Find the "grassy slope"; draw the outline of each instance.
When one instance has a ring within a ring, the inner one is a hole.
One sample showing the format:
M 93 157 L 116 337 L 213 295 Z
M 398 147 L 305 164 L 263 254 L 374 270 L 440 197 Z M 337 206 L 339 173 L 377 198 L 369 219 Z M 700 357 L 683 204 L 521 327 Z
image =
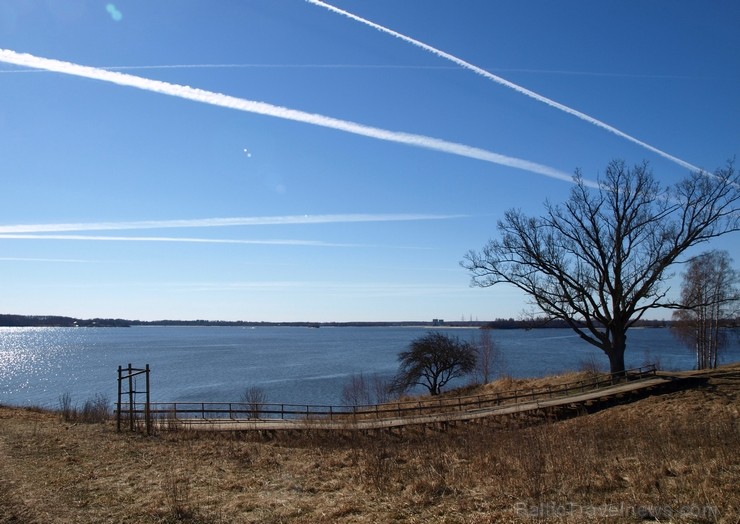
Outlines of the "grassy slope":
M 610 522 L 638 522 L 650 512 L 661 521 L 739 522 L 740 506 L 737 486 L 740 482 L 740 363 L 713 373 L 707 384 L 688 390 L 652 397 L 571 420 L 523 428 L 475 425 L 444 432 L 330 436 L 308 432 L 267 441 L 242 436 L 171 433 L 149 438 L 116 432 L 112 424 L 69 424 L 53 413 L 0 407 L 0 523 L 123 522 L 426 522 L 527 522 L 539 514 L 560 522 L 589 522 L 609 517 Z

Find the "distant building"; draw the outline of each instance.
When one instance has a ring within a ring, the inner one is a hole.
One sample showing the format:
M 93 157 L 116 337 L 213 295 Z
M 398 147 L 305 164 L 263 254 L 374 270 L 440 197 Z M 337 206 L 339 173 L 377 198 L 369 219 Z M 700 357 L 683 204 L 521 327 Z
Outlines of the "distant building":
M 433 326 L 437 326 L 445 324 L 444 323 L 444 319 L 438 319 L 436 318 L 432 320 Z

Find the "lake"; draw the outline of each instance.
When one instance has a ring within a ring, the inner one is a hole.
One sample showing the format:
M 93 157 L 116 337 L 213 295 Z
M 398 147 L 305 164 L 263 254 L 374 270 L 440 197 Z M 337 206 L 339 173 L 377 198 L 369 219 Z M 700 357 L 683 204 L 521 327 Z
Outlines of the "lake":
M 343 387 L 353 374 L 363 373 L 367 377 L 391 378 L 397 368 L 397 354 L 413 340 L 430 331 L 425 327 L 323 327 L 319 329 L 290 327 L 177 327 L 140 326 L 128 328 L 0 328 L 0 404 L 57 408 L 61 394 L 69 394 L 77 405 L 99 393 L 114 403 L 117 389 L 117 369 L 130 363 L 135 367 L 151 366 L 151 401 L 238 401 L 247 388 L 256 387 L 263 389 L 268 401 L 301 404 L 340 404 Z M 584 362 L 594 361 L 608 370 L 608 361 L 602 352 L 579 339 L 572 331 L 564 329 L 536 329 L 532 330 L 496 330 L 491 332 L 493 340 L 503 355 L 506 374 L 516 377 L 532 377 L 578 369 Z M 634 367 L 657 360 L 664 369 L 693 369 L 694 356 L 672 336 L 668 329 L 644 328 L 628 331 L 627 367 Z M 433 328 L 473 342 L 480 336 L 480 329 L 455 329 Z M 740 349 L 737 342 L 724 354 L 723 362 L 740 361 Z M 449 386 L 462 385 L 470 381 L 467 377 Z

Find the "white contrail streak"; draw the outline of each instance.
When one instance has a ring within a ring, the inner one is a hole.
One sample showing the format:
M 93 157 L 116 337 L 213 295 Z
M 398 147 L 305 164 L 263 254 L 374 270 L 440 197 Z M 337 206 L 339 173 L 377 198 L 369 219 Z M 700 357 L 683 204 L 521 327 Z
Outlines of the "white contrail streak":
M 353 122 L 287 108 L 180 85 L 68 62 L 34 56 L 0 48 L 0 61 L 26 67 L 45 70 L 103 81 L 212 105 L 315 125 L 382 140 L 429 149 L 519 169 L 565 181 L 572 182 L 572 175 L 547 166 L 478 148 L 431 137 L 382 129 Z
M 98 66 L 99 69 L 115 71 L 183 69 L 381 69 L 438 70 L 459 71 L 460 67 L 453 65 L 384 64 L 368 64 L 332 63 L 321 64 L 271 63 L 213 63 L 211 64 L 162 64 L 115 66 Z M 688 75 L 639 74 L 591 71 L 508 68 L 489 68 L 489 71 L 508 72 L 547 75 L 562 75 L 621 78 L 689 79 L 694 78 Z M 0 70 L 0 74 L 48 73 L 48 71 L 32 69 L 7 69 Z
M 520 93 L 610 132 L 642 147 L 692 171 L 701 171 L 697 167 L 638 139 L 606 123 L 579 111 L 518 85 L 459 58 L 412 38 L 402 34 L 319 0 L 306 0 L 307 2 L 322 7 L 400 39 L 469 70 L 497 83 L 503 85 Z
M 0 234 L 0 240 L 6 239 L 23 240 L 60 240 L 93 241 L 136 242 L 194 243 L 215 244 L 273 245 L 298 246 L 335 247 L 376 247 L 357 244 L 329 243 L 321 241 L 305 240 L 253 240 L 231 239 L 201 238 L 175 237 L 111 236 L 83 235 L 26 234 Z
M 260 64 L 256 63 L 232 64 L 225 63 L 221 64 L 215 63 L 213 64 L 177 64 L 110 66 L 98 66 L 99 69 L 115 71 L 140 70 L 179 69 L 426 69 L 449 70 L 460 70 L 456 66 L 406 65 L 378 64 L 294 64 L 287 63 L 281 64 Z M 2 74 L 27 73 L 43 73 L 48 72 L 43 70 L 12 69 L 10 70 L 0 70 Z
M 94 261 L 82 259 L 60 259 L 38 258 L 5 257 L 0 257 L 0 261 L 5 262 L 22 262 L 63 263 L 91 263 Z
M 317 247 L 344 248 L 370 248 L 375 249 L 380 248 L 410 250 L 422 250 L 427 251 L 434 248 L 414 246 L 343 243 L 312 240 L 276 239 L 259 240 L 183 237 L 137 236 L 82 235 L 64 234 L 40 234 L 18 233 L 0 234 L 0 240 L 41 240 L 64 241 L 92 241 L 115 242 L 152 242 L 175 243 L 212 244 L 256 245 Z
M 428 220 L 442 220 L 463 218 L 468 215 L 403 214 L 345 214 L 343 215 L 298 215 L 276 216 L 217 218 L 118 222 L 36 224 L 0 225 L 0 234 L 43 233 L 86 231 L 137 230 L 148 229 L 181 228 L 197 228 L 243 226 L 320 224 L 373 222 L 421 221 Z

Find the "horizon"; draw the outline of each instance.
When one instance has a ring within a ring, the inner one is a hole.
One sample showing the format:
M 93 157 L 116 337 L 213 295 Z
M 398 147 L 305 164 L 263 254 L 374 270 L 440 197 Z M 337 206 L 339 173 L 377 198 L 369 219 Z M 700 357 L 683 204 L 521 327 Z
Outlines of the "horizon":
M 145 320 L 133 318 L 115 318 L 95 316 L 87 318 L 72 317 L 67 315 L 46 314 L 32 315 L 0 313 L 0 320 L 4 317 L 17 317 L 39 319 L 62 319 L 87 322 L 98 321 L 117 321 L 148 324 L 155 323 L 187 323 L 272 324 L 318 325 L 329 324 L 380 324 L 431 325 L 435 327 L 447 327 L 465 324 L 474 325 L 512 322 L 518 324 L 522 324 L 543 322 L 545 318 L 528 318 L 500 317 L 488 319 L 453 319 L 435 318 L 426 320 L 416 319 L 394 320 L 349 320 L 339 321 L 335 320 L 321 321 L 293 320 L 274 320 L 270 321 L 242 319 L 234 320 L 212 319 L 186 319 L 164 318 Z M 672 323 L 677 321 L 665 318 L 647 319 L 637 320 L 636 324 Z M 559 319 L 552 319 L 545 322 L 544 327 L 551 322 L 560 324 L 565 321 Z M 565 326 L 568 330 L 572 328 Z
M 527 0 L 509 5 L 472 0 L 462 6 L 450 0 L 358 3 L 347 0 L 247 0 L 227 5 L 197 0 L 175 10 L 157 2 L 77 4 L 8 0 L 0 4 L 0 96 L 13 102 L 0 109 L 0 158 L 4 187 L 0 197 L 0 308 L 43 317 L 50 311 L 77 318 L 199 319 L 212 321 L 297 322 L 400 322 L 407 318 L 517 318 L 531 310 L 527 297 L 510 286 L 470 288 L 470 275 L 458 265 L 467 251 L 480 249 L 496 233 L 496 223 L 512 206 L 537 216 L 548 202 L 566 201 L 577 168 L 592 185 L 613 158 L 622 158 L 631 166 L 647 160 L 660 184 L 671 185 L 696 167 L 712 172 L 740 152 L 738 81 L 740 77 L 740 37 L 733 23 L 740 18 L 740 4 L 723 0 L 708 7 L 694 2 L 666 0 L 618 6 L 565 1 L 555 5 Z M 740 249 L 736 236 L 726 235 L 686 255 L 712 248 L 727 250 L 738 264 Z M 670 297 L 679 295 L 681 264 L 671 268 Z M 654 310 L 647 319 L 670 317 L 670 310 Z

